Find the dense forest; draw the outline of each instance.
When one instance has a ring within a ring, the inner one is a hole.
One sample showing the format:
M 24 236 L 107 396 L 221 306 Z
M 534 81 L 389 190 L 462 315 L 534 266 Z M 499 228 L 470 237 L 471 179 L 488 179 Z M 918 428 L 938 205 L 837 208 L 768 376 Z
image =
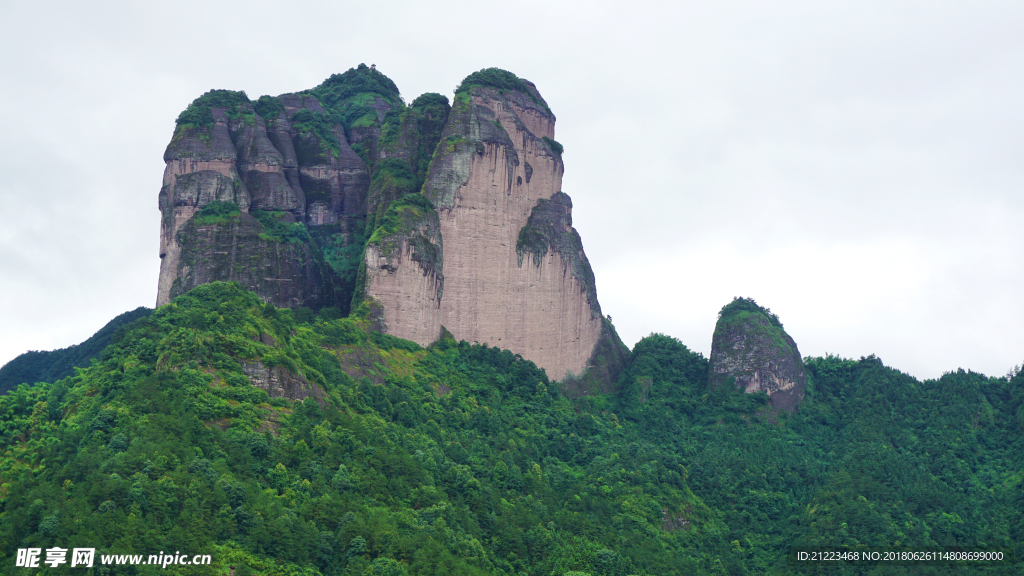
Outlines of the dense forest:
M 999 547 L 1024 558 L 1024 373 L 994 378 L 960 370 L 923 382 L 886 366 L 878 359 L 808 358 L 807 397 L 793 414 L 772 410 L 767 396 L 708 386 L 708 361 L 673 338 L 655 333 L 636 344 L 615 394 L 568 399 L 543 371 L 511 352 L 442 338 L 429 348 L 371 331 L 365 308 L 341 319 L 274 308 L 236 285 L 216 283 L 196 288 L 156 311 L 121 327 L 90 366 L 56 382 L 18 386 L 0 400 L 0 573 L 207 574 L 352 575 L 488 574 L 598 576 L 712 574 L 1020 574 L 1020 565 L 793 565 L 786 557 L 791 547 L 848 546 L 851 550 L 895 546 Z M 95 547 L 98 554 L 209 553 L 213 564 L 202 566 L 127 566 L 14 568 L 18 548 Z
M 30 351 L 22 354 L 0 367 L 0 394 L 4 394 L 19 384 L 44 382 L 51 383 L 74 374 L 74 369 L 87 367 L 92 359 L 98 356 L 100 352 L 110 344 L 114 335 L 118 328 L 150 314 L 153 309 L 140 307 L 118 315 L 88 339 L 77 345 L 50 351 Z

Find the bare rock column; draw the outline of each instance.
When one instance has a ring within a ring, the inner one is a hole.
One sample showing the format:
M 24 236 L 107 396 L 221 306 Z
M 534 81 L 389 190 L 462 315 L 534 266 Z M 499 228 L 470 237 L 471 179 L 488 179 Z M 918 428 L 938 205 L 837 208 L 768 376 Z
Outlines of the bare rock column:
M 765 308 L 759 307 L 753 299 L 737 298 L 721 310 L 714 334 L 710 356 L 709 385 L 713 387 L 732 385 L 741 388 L 748 393 L 763 391 L 767 393 L 774 408 L 791 412 L 804 398 L 806 387 L 805 369 L 796 343 L 784 330 L 777 316 Z
M 412 237 L 374 235 L 366 250 L 366 296 L 374 298 L 383 306 L 387 332 L 427 345 L 438 337 L 443 326 L 457 339 L 508 349 L 544 367 L 552 379 L 580 384 L 583 373 L 599 374 L 605 385 L 617 378 L 627 351 L 603 317 L 597 300 L 593 274 L 571 222 L 571 199 L 560 190 L 563 168 L 560 146 L 553 140 L 555 118 L 533 85 L 518 78 L 520 91 L 464 83 L 456 97 L 421 192 L 436 210 L 440 259 L 429 268 L 411 263 Z M 572 389 L 581 395 L 594 387 L 584 383 Z M 392 246 L 387 259 L 376 246 Z

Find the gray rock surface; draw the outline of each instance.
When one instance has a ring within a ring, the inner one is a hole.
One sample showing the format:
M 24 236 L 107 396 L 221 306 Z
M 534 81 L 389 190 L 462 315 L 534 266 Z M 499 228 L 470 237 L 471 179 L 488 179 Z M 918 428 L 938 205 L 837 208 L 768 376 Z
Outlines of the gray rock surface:
M 777 317 L 768 310 L 759 306 L 752 299 L 738 298 L 723 308 L 715 329 L 710 357 L 709 380 L 710 387 L 732 385 L 741 388 L 748 393 L 763 391 L 768 395 L 774 408 L 792 412 L 804 398 L 806 387 L 806 376 L 802 358 L 793 339 L 786 333 Z

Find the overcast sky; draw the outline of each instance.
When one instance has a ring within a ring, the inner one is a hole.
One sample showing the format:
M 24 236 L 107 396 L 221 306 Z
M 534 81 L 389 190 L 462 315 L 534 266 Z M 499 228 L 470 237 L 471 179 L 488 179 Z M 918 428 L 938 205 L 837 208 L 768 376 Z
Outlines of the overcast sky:
M 596 275 L 599 300 L 629 346 L 651 332 L 662 332 L 707 355 L 718 310 L 734 296 L 750 296 L 777 313 L 804 355 L 878 356 L 889 365 L 923 379 L 960 367 L 999 376 L 1024 359 L 1024 2 L 516 2 L 186 2 L 3 2 L 0 8 L 0 364 L 29 349 L 50 350 L 81 342 L 118 313 L 155 303 L 158 271 L 159 192 L 164 152 L 179 111 L 212 87 L 245 90 L 251 98 L 307 89 L 360 63 L 374 64 L 397 84 L 407 102 L 424 92 L 450 94 L 463 77 L 483 67 L 499 66 L 535 82 L 557 116 L 556 138 L 565 146 L 564 190 L 574 199 L 574 220 Z

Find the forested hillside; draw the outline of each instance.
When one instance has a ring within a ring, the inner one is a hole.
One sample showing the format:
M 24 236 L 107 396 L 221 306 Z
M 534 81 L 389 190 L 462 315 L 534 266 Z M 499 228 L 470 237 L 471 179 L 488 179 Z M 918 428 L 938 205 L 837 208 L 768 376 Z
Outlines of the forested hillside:
M 235 284 L 202 285 L 125 328 L 92 366 L 56 383 L 20 387 L 0 399 L 0 573 L 35 573 L 14 565 L 17 548 L 94 547 L 106 553 L 149 555 L 164 551 L 212 555 L 211 566 L 107 566 L 92 573 L 144 574 L 263 574 L 344 575 L 492 574 L 567 575 L 816 573 L 813 568 L 786 565 L 786 551 L 793 546 L 999 546 L 1024 552 L 1024 375 L 996 378 L 960 371 L 923 383 L 883 365 L 879 359 L 809 358 L 806 398 L 793 415 L 772 410 L 764 393 L 746 394 L 720 386 L 708 391 L 708 361 L 669 336 L 653 335 L 635 345 L 616 395 L 567 399 L 537 366 L 508 352 L 443 338 L 429 348 L 371 331 L 365 307 L 346 319 L 315 318 L 267 305 Z M 875 567 L 882 574 L 1019 573 L 1020 565 L 981 567 Z M 87 572 L 66 566 L 36 569 L 51 574 Z
M 51 351 L 30 351 L 22 354 L 0 367 L 0 395 L 23 383 L 54 382 L 73 374 L 76 367 L 87 367 L 92 359 L 110 344 L 118 328 L 150 314 L 152 309 L 140 307 L 119 315 L 105 325 L 90 338 L 79 344 Z

